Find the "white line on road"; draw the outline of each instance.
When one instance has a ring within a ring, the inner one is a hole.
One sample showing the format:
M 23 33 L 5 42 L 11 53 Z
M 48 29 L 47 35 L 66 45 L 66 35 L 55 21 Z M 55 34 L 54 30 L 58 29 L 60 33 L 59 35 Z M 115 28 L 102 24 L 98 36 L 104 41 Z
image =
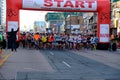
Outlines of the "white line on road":
M 67 63 L 65 61 L 61 62 L 64 64 L 70 68 L 72 67 Z
M 31 68 L 23 68 L 27 70 L 32 70 L 39 71 L 39 70 Z
M 52 55 L 54 55 L 54 53 L 52 52 L 49 53 Z

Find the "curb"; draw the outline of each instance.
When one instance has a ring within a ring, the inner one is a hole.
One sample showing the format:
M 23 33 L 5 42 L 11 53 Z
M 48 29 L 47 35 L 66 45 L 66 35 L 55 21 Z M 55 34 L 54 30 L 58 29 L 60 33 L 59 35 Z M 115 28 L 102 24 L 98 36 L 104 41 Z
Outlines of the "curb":
M 3 58 L 5 59 L 0 60 L 0 67 L 4 64 L 13 53 L 12 51 L 11 53 L 10 53 Z

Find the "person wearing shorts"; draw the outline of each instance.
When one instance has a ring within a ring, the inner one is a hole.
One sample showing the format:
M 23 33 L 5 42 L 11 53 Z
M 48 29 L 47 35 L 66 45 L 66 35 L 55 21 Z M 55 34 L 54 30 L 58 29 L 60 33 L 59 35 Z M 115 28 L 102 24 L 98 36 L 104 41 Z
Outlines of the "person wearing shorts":
M 47 37 L 44 33 L 42 36 L 41 42 L 42 40 L 42 46 L 45 50 L 46 47 Z
M 53 34 L 50 34 L 48 38 L 49 46 L 50 49 L 51 47 L 52 45 L 53 47 L 52 43 L 53 43 L 55 39 Z
M 73 35 L 70 35 L 69 38 L 69 48 L 72 49 L 73 47 L 73 43 L 74 39 L 73 41 Z
M 60 34 L 57 34 L 55 37 L 56 41 L 58 45 L 58 48 L 60 48 L 61 43 L 61 39 Z

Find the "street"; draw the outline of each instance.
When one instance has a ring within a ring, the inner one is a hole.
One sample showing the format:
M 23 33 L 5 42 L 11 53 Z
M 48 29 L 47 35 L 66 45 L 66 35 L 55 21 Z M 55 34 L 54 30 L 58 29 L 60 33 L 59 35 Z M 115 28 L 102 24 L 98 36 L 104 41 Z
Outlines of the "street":
M 0 80 L 120 80 L 120 0 L 0 0 Z
M 120 68 L 117 66 L 120 66 L 120 62 L 119 64 L 120 58 L 120 52 L 118 51 L 114 52 L 95 50 L 96 51 L 88 50 L 78 50 L 80 51 L 72 50 L 42 50 L 24 49 L 20 48 L 16 51 L 18 52 L 14 52 L 13 55 L 8 58 L 8 59 L 0 69 L 0 78 L 1 80 L 5 79 L 8 80 L 12 79 L 19 80 L 120 80 Z M 6 52 L 10 53 L 10 50 L 6 50 Z

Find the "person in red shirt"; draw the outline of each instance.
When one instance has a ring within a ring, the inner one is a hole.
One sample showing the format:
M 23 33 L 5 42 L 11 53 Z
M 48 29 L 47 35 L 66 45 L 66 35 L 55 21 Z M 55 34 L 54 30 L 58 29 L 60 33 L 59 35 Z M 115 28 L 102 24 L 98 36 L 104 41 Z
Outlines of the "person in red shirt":
M 21 37 L 22 47 L 25 48 L 26 42 L 26 37 L 25 33 L 21 35 Z
M 49 47 L 52 47 L 53 49 L 53 45 L 52 44 L 55 39 L 53 35 L 54 34 L 50 34 L 49 38 L 48 36 Z

